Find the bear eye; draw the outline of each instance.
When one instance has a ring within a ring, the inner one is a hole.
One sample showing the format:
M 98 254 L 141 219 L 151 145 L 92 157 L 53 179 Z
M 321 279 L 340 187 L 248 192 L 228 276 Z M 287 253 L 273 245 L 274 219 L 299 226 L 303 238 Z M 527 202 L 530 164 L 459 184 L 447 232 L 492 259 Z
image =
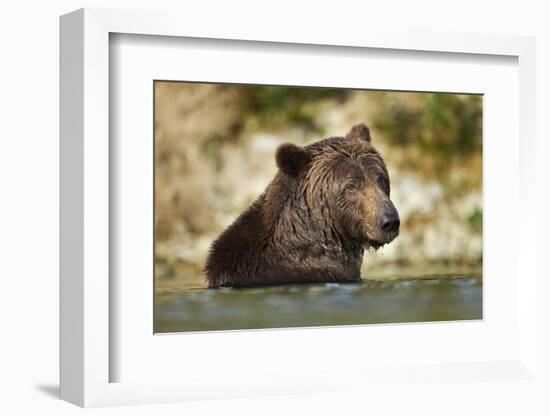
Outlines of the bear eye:
M 357 191 L 358 189 L 358 188 L 357 184 L 353 182 L 350 182 L 346 184 L 345 188 L 345 192 L 353 193 Z
M 390 188 L 388 180 L 383 176 L 380 176 L 378 179 L 378 184 L 383 191 L 389 196 L 390 194 Z

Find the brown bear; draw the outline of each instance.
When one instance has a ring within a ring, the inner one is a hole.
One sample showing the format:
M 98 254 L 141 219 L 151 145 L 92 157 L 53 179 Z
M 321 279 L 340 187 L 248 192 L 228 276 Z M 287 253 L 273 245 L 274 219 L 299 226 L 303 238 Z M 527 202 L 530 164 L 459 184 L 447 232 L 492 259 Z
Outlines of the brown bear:
M 370 132 L 366 125 L 358 124 L 344 137 L 331 137 L 302 147 L 291 144 L 283 144 L 277 149 L 275 158 L 279 170 L 262 195 L 223 232 L 212 244 L 205 268 L 206 279 L 210 288 L 225 287 L 239 287 L 322 282 L 356 282 L 361 280 L 360 270 L 365 249 L 379 247 L 390 242 L 398 236 L 400 224 L 399 215 L 390 198 L 390 183 L 387 169 L 381 156 L 371 144 Z

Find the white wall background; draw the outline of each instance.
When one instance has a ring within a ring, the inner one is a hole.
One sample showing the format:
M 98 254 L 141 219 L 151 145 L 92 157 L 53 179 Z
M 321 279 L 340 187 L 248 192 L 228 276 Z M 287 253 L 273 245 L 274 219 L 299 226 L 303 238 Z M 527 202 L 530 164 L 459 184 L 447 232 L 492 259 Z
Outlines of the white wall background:
M 225 15 L 244 14 L 252 18 L 279 21 L 281 25 L 326 25 L 328 31 L 337 30 L 338 25 L 381 25 L 448 30 L 536 35 L 538 59 L 538 189 L 540 193 L 540 208 L 538 212 L 540 260 L 548 249 L 542 250 L 543 236 L 550 231 L 547 215 L 550 210 L 548 192 L 550 145 L 550 131 L 546 118 L 550 113 L 550 29 L 545 2 L 528 0 L 510 2 L 469 0 L 450 2 L 420 0 L 410 1 L 355 1 L 339 0 L 326 5 L 320 2 L 274 1 L 269 2 L 221 1 L 116 0 L 108 1 L 90 0 L 86 2 L 62 0 L 41 1 L 22 0 L 4 2 L 0 14 L 1 47 L 0 80 L 0 144 L 0 277 L 2 281 L 0 296 L 1 337 L 0 348 L 0 413 L 10 415 L 38 413 L 62 415 L 81 413 L 81 409 L 57 400 L 58 370 L 58 63 L 58 16 L 83 6 L 167 10 L 176 10 L 204 17 L 206 25 L 212 12 Z M 342 394 L 238 400 L 92 410 L 101 415 L 146 414 L 272 414 L 401 414 L 406 413 L 459 415 L 470 414 L 549 414 L 548 404 L 536 405 L 545 401 L 544 393 L 502 383 L 487 393 L 468 385 L 436 386 L 428 391 L 421 387 L 397 392 L 389 388 L 387 394 L 373 397 L 366 391 L 363 397 Z M 550 317 L 548 306 L 540 301 L 540 311 Z M 544 282 L 538 293 L 550 293 L 549 284 Z M 546 351 L 550 351 L 547 334 L 541 331 Z M 541 358 L 548 374 L 548 358 L 542 354 Z M 549 266 L 544 264 L 544 274 L 550 279 Z

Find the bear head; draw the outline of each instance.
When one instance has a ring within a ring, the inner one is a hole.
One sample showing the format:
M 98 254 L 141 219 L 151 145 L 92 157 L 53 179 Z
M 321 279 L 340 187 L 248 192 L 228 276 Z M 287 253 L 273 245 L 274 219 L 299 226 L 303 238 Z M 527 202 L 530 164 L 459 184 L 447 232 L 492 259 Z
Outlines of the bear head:
M 285 194 L 289 196 L 287 203 L 292 205 L 299 219 L 308 218 L 312 230 L 319 229 L 319 235 L 330 236 L 334 239 L 357 242 L 366 247 L 378 248 L 398 237 L 400 225 L 399 215 L 390 198 L 390 180 L 386 166 L 381 156 L 372 145 L 368 127 L 362 123 L 352 128 L 345 137 L 333 137 L 309 144 L 303 147 L 292 144 L 283 144 L 277 149 L 276 160 L 282 185 L 286 190 Z

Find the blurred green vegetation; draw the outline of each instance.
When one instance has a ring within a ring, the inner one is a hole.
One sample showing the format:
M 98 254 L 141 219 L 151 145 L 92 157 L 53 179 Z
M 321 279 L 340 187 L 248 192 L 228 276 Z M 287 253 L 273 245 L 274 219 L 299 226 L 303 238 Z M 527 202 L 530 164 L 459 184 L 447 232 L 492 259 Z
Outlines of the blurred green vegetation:
M 372 115 L 370 122 L 372 127 L 382 134 L 389 145 L 398 146 L 404 149 L 412 149 L 430 158 L 429 163 L 424 169 L 429 171 L 428 177 L 436 172 L 445 176 L 452 171 L 454 163 L 459 163 L 482 151 L 482 101 L 478 95 L 435 93 L 407 93 L 366 91 L 378 108 Z M 203 151 L 218 171 L 223 161 L 220 156 L 222 144 L 227 143 L 244 131 L 299 129 L 306 134 L 324 134 L 327 126 L 318 118 L 319 104 L 324 100 L 331 100 L 339 104 L 345 103 L 354 91 L 345 89 L 268 86 L 249 86 L 241 90 L 244 98 L 239 111 L 241 116 L 239 122 L 234 125 L 228 135 L 214 135 L 204 144 Z M 407 94 L 411 99 L 403 99 Z
M 213 134 L 202 143 L 202 151 L 206 158 L 216 171 L 220 171 L 224 164 L 223 155 L 223 145 L 234 142 L 236 137 L 244 131 L 254 132 L 260 130 L 284 130 L 290 128 L 294 128 L 302 130 L 304 134 L 316 134 L 321 135 L 325 133 L 325 127 L 316 117 L 320 100 L 329 99 L 334 99 L 338 102 L 344 102 L 348 97 L 351 90 L 331 88 L 314 88 L 271 86 L 250 86 L 242 89 L 243 102 L 240 107 L 240 120 L 235 123 L 227 134 Z
M 266 128 L 278 129 L 292 127 L 297 127 L 309 132 L 324 133 L 323 126 L 315 121 L 315 117 L 318 110 L 317 106 L 320 100 L 327 99 L 335 99 L 341 102 L 348 97 L 350 90 L 330 88 L 311 88 L 295 87 L 266 86 L 262 87 L 252 87 L 247 90 L 248 98 L 246 106 L 242 109 L 246 127 L 251 129 Z
M 461 161 L 481 152 L 482 148 L 482 101 L 479 95 L 466 95 L 435 93 L 425 94 L 424 99 L 414 105 L 396 99 L 395 95 L 387 92 L 381 101 L 374 124 L 375 128 L 379 130 L 390 144 L 400 146 L 404 148 L 414 148 L 423 155 L 432 157 L 436 163 L 436 170 L 445 175 L 451 171 L 453 162 Z
M 469 216 L 467 220 L 472 229 L 477 232 L 481 233 L 482 229 L 482 221 L 483 219 L 482 212 L 481 208 L 478 207 L 474 209 L 474 210 Z
M 216 172 L 219 172 L 222 168 L 224 164 L 223 154 L 222 150 L 224 143 L 228 143 L 228 138 L 218 134 L 214 134 L 203 141 L 202 146 L 202 152 L 206 160 L 212 165 Z

